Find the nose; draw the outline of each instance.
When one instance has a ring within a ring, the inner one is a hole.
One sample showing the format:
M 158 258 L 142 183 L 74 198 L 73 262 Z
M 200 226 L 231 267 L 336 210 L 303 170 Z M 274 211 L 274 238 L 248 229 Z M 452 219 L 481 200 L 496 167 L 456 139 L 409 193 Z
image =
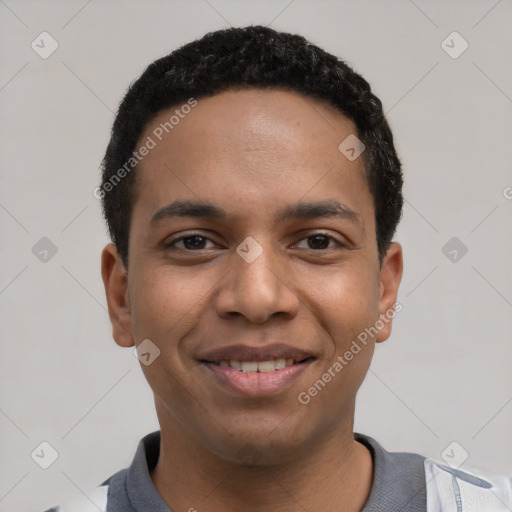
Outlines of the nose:
M 272 249 L 267 245 L 254 261 L 249 262 L 238 254 L 234 252 L 231 269 L 223 280 L 215 299 L 215 306 L 218 315 L 223 318 L 232 318 L 236 316 L 244 316 L 250 323 L 261 324 L 267 322 L 274 316 L 285 316 L 292 319 L 297 313 L 299 306 L 299 300 L 292 287 L 290 272 L 287 272 L 286 266 L 282 261 L 278 264 L 278 258 L 272 255 Z

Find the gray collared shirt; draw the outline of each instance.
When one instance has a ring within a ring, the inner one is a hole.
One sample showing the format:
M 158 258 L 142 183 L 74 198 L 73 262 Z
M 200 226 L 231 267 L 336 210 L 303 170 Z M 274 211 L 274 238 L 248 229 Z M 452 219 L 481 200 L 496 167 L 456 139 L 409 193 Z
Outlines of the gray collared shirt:
M 362 512 L 426 512 L 426 497 L 424 457 L 409 453 L 392 453 L 385 451 L 373 438 L 355 433 L 355 438 L 369 449 L 372 455 L 374 466 L 373 482 L 369 498 Z M 133 460 L 129 468 L 121 470 L 104 482 L 101 486 L 108 486 L 106 512 L 171 512 L 158 493 L 150 477 L 150 471 L 155 467 L 159 457 L 160 441 L 160 431 L 145 436 L 140 442 Z
M 367 447 L 372 455 L 374 471 L 370 494 L 362 512 L 495 512 L 512 511 L 512 478 L 504 475 L 491 474 L 467 467 L 464 471 L 412 453 L 391 453 L 384 450 L 373 438 L 355 433 L 355 439 Z M 50 509 L 45 512 L 171 512 L 158 493 L 149 474 L 158 462 L 160 447 L 160 432 L 156 431 L 146 436 L 140 441 L 133 461 L 129 467 L 116 473 L 86 496 L 88 501 Z M 206 511 L 206 506 L 200 509 Z

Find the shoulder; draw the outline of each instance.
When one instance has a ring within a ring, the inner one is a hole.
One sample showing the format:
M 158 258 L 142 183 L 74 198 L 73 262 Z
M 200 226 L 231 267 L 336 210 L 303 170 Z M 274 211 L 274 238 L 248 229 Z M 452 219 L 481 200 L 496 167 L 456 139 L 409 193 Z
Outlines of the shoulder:
M 374 461 L 374 479 L 369 499 L 364 512 L 388 510 L 400 510 L 428 512 L 459 512 L 463 511 L 482 512 L 497 512 L 512 511 L 512 478 L 465 465 L 463 470 L 454 468 L 418 454 L 402 452 L 388 452 L 373 439 L 356 433 L 356 439 L 370 448 Z
M 427 457 L 424 462 L 427 496 L 428 511 L 457 512 L 461 510 L 484 510 L 488 512 L 499 512 L 512 509 L 512 478 L 469 467 L 465 467 L 464 471 L 441 464 Z

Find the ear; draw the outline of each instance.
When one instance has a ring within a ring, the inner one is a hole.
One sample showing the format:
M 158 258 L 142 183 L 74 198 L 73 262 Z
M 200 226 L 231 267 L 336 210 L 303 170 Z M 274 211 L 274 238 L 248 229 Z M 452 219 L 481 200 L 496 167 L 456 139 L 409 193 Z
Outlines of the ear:
M 112 326 L 113 337 L 116 343 L 122 347 L 129 347 L 134 345 L 134 340 L 132 330 L 132 323 L 127 281 L 127 273 L 121 257 L 118 252 L 116 247 L 113 243 L 109 243 L 103 250 L 101 260 L 101 270 L 107 301 L 109 315 Z
M 392 324 L 392 320 L 395 316 L 394 307 L 396 303 L 398 291 L 403 271 L 403 263 L 402 248 L 400 244 L 393 242 L 390 246 L 381 265 L 380 276 L 379 320 L 382 319 L 383 328 L 379 330 L 376 339 L 377 342 L 385 341 L 390 336 Z M 397 312 L 402 309 L 399 305 L 395 310 Z

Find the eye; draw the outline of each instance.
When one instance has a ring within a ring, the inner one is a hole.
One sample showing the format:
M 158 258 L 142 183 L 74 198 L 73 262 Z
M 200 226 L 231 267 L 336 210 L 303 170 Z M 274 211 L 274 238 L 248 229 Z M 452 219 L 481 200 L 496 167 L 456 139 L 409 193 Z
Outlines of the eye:
M 332 237 L 325 234 L 318 233 L 307 237 L 301 240 L 296 246 L 300 248 L 303 248 L 315 250 L 323 250 L 332 248 L 335 246 L 341 246 L 343 245 Z M 299 244 L 303 242 L 304 240 L 309 247 L 299 247 Z M 335 245 L 329 245 L 332 241 Z
M 209 243 L 216 245 L 208 238 L 199 234 L 192 233 L 186 236 L 182 236 L 180 237 L 165 243 L 164 246 L 166 249 L 175 248 L 182 250 L 195 252 L 211 248 L 206 245 Z M 321 233 L 317 233 L 304 238 L 294 246 L 299 248 L 317 251 L 331 249 L 337 246 L 342 247 L 343 245 L 331 236 Z M 304 248 L 304 242 L 306 245 Z
M 189 251 L 194 251 L 206 249 L 205 245 L 206 245 L 208 241 L 211 242 L 211 240 L 205 237 L 198 234 L 192 234 L 180 237 L 176 239 L 169 242 L 165 243 L 164 248 L 176 248 Z M 178 245 L 181 244 L 181 246 Z

